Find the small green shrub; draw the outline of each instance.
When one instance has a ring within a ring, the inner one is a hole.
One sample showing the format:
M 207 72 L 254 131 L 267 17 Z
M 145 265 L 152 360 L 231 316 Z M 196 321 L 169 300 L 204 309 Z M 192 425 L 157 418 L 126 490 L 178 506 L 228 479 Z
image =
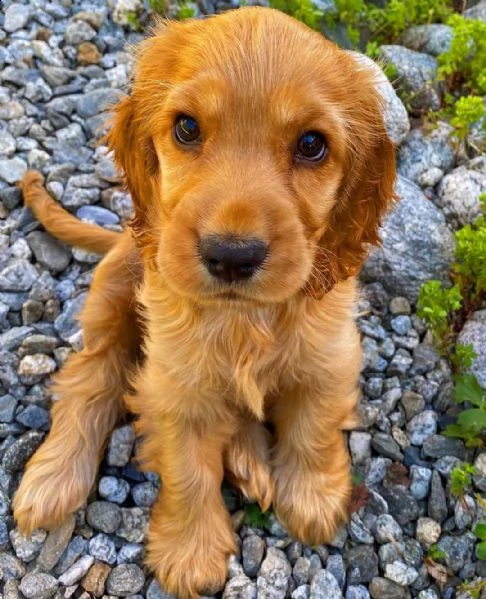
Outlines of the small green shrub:
M 451 16 L 447 22 L 453 28 L 453 37 L 450 50 L 438 56 L 439 70 L 439 75 L 446 83 L 449 89 L 461 89 L 465 92 L 481 94 L 486 93 L 486 24 L 483 20 L 465 19 L 460 15 L 456 14 Z
M 454 467 L 450 474 L 451 494 L 457 497 L 462 497 L 472 489 L 472 478 L 476 473 L 476 469 L 472 464 L 464 463 L 463 465 Z
M 474 533 L 480 541 L 476 548 L 476 555 L 478 559 L 482 560 L 486 560 L 486 523 L 478 523 L 474 529 Z
M 256 528 L 268 528 L 269 524 L 269 520 L 270 512 L 262 512 L 257 504 L 251 503 L 244 506 L 245 514 L 244 523 L 248 526 Z
M 427 557 L 436 562 L 440 560 L 442 560 L 446 558 L 446 556 L 445 552 L 439 549 L 437 544 L 431 544 L 428 549 L 427 553 Z
M 177 13 L 177 19 L 182 20 L 184 20 L 195 17 L 196 13 L 194 7 L 185 2 L 183 2 L 180 6 Z
M 454 107 L 454 113 L 450 120 L 450 124 L 454 127 L 454 136 L 460 141 L 464 140 L 470 131 L 472 125 L 478 122 L 483 117 L 486 115 L 483 98 L 479 96 L 466 96 L 459 98 Z
M 148 4 L 151 11 L 156 13 L 159 14 L 163 14 L 166 12 L 167 8 L 167 1 L 165 0 L 148 0 Z

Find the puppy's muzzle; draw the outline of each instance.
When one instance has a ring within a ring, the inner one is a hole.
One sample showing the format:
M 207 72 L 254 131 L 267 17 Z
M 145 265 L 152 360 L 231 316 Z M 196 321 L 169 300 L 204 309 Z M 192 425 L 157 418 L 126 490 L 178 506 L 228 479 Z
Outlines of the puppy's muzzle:
M 202 262 L 212 276 L 227 283 L 250 279 L 262 265 L 268 253 L 268 245 L 261 240 L 253 238 L 230 236 L 211 235 L 201 239 L 199 246 L 199 253 Z

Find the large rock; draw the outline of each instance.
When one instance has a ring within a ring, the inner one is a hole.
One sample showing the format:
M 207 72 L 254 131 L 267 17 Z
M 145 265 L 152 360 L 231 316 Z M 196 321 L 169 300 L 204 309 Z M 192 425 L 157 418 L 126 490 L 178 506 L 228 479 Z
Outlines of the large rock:
M 472 367 L 472 371 L 476 376 L 481 386 L 486 389 L 486 310 L 480 310 L 472 314 L 472 315 L 466 323 L 458 337 L 458 343 L 465 344 L 472 344 L 477 355 Z
M 450 26 L 442 24 L 425 24 L 409 28 L 401 36 L 400 41 L 403 45 L 412 50 L 425 53 L 434 56 L 447 52 L 450 48 L 453 37 L 453 32 Z
M 421 284 L 431 279 L 437 279 L 447 284 L 454 251 L 454 239 L 440 210 L 430 202 L 413 182 L 399 176 L 397 180 L 396 191 L 400 199 L 385 221 L 381 234 L 383 242 L 382 247 L 373 250 L 363 268 L 362 277 L 365 282 L 378 281 L 393 295 L 406 297 L 415 303 Z
M 390 82 L 381 69 L 375 62 L 365 55 L 353 51 L 354 58 L 365 67 L 370 69 L 374 72 L 376 79 L 376 86 L 380 93 L 383 99 L 383 116 L 386 129 L 391 140 L 398 145 L 405 139 L 410 128 L 410 124 L 407 111 L 403 103 L 398 96 Z
M 438 189 L 438 204 L 442 209 L 451 228 L 457 229 L 475 220 L 481 212 L 479 196 L 486 191 L 486 156 L 480 156 L 469 161 L 450 172 L 441 182 Z
M 411 108 L 415 113 L 419 114 L 429 110 L 439 110 L 441 103 L 438 87 L 436 82 L 437 76 L 437 60 L 430 55 L 414 51 L 398 45 L 385 45 L 380 48 L 381 54 L 386 61 L 396 69 L 398 84 L 398 92 L 401 97 Z
M 422 186 L 433 186 L 453 167 L 455 159 L 455 152 L 450 135 L 453 128 L 446 123 L 441 122 L 429 132 L 416 128 L 409 133 L 399 149 L 397 166 L 399 174 Z
M 481 20 L 486 21 L 486 0 L 481 0 L 479 3 L 472 7 L 467 9 L 464 13 L 465 18 L 473 19 L 477 19 Z

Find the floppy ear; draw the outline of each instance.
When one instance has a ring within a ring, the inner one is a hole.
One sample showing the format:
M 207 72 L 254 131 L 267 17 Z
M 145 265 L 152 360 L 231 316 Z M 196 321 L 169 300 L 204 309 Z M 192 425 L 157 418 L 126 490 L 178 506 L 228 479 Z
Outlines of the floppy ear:
M 136 236 L 141 236 L 146 224 L 147 207 L 150 203 L 151 197 L 154 191 L 154 180 L 157 174 L 158 166 L 157 158 L 152 140 L 144 131 L 140 121 L 141 115 L 137 113 L 135 102 L 133 96 L 127 96 L 115 107 L 113 113 L 112 126 L 106 136 L 107 144 L 114 152 L 116 165 L 124 174 L 126 185 L 131 195 L 134 206 L 135 214 L 130 224 Z
M 319 243 L 314 263 L 314 274 L 304 290 L 313 297 L 320 298 L 337 283 L 357 274 L 366 259 L 370 245 L 376 245 L 380 243 L 379 229 L 384 215 L 395 198 L 394 187 L 396 175 L 395 160 L 395 148 L 386 131 L 383 119 L 383 107 L 379 90 L 374 94 L 372 85 L 369 93 L 362 103 L 356 100 L 353 129 L 356 140 L 349 144 L 349 156 L 343 183 L 338 193 L 339 199 L 332 212 L 330 222 Z M 369 76 L 368 83 L 376 81 L 373 70 L 365 66 Z

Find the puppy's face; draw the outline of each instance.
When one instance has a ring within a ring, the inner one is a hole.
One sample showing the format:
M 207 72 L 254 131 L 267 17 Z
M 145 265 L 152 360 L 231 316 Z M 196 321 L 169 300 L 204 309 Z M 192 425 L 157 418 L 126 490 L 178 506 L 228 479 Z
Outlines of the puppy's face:
M 134 225 L 147 261 L 177 294 L 206 302 L 234 299 L 261 302 L 282 302 L 302 290 L 319 296 L 339 280 L 355 273 L 364 258 L 365 244 L 376 242 L 380 217 L 393 195 L 394 163 L 393 148 L 385 133 L 373 74 L 359 66 L 355 59 L 289 17 L 268 9 L 255 8 L 235 11 L 205 20 L 169 24 L 141 45 L 133 93 L 119 107 L 110 139 L 119 163 L 125 171 L 136 209 Z

